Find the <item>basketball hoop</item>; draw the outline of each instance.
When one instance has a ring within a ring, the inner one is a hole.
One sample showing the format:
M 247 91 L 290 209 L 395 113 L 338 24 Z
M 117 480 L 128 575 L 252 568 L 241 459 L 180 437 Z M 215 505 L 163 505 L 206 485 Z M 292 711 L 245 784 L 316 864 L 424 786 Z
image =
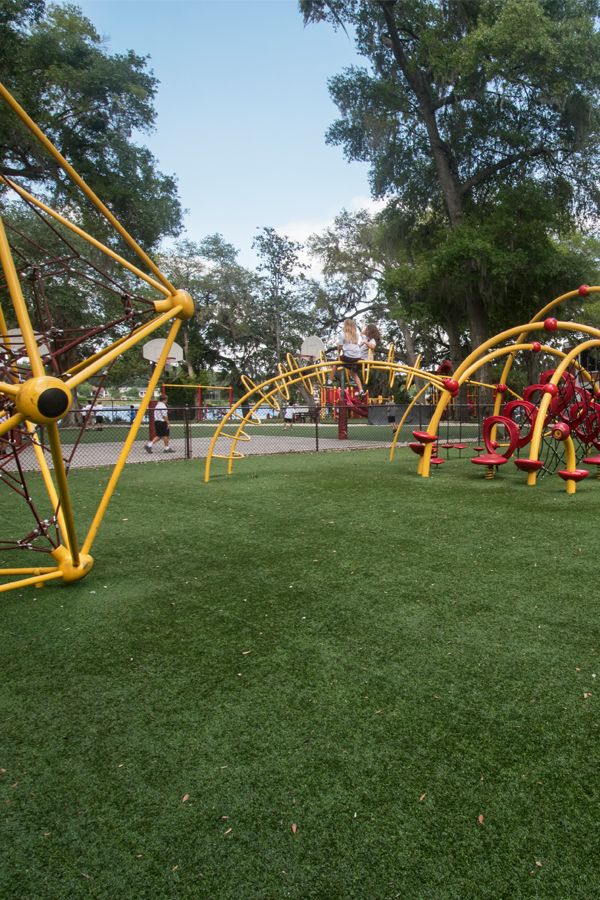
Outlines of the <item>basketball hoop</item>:
M 304 358 L 315 359 L 319 359 L 320 353 L 325 351 L 325 345 L 319 336 L 311 335 L 304 339 L 301 346 L 299 355 Z
M 158 361 L 165 345 L 165 339 L 159 338 L 155 338 L 145 343 L 142 348 L 142 357 L 155 365 Z M 173 342 L 170 352 L 165 364 L 165 369 L 176 369 L 184 360 L 183 349 L 178 343 Z

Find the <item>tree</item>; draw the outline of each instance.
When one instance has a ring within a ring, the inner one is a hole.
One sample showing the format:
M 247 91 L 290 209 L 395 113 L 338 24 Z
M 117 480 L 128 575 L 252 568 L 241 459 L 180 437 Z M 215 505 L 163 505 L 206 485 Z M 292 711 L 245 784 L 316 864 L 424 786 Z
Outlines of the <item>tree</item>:
M 196 300 L 196 313 L 184 332 L 185 356 L 197 376 L 203 371 L 202 380 L 213 378 L 215 372 L 220 373 L 223 379 L 240 388 L 242 373 L 261 381 L 274 370 L 278 358 L 276 338 L 278 332 L 280 353 L 299 348 L 296 307 L 305 304 L 299 285 L 291 294 L 289 284 L 278 284 L 280 304 L 277 308 L 279 333 L 275 324 L 273 299 L 270 290 L 271 282 L 238 264 L 238 251 L 219 234 L 212 234 L 199 243 L 183 240 L 170 252 L 160 257 L 165 272 L 187 288 Z
M 429 228 L 436 236 L 445 235 L 448 245 L 460 244 L 461 289 L 448 304 L 447 323 L 464 319 L 472 346 L 481 343 L 490 332 L 489 286 L 477 243 L 467 252 L 470 240 L 506 187 L 514 189 L 524 181 L 538 185 L 564 214 L 563 231 L 571 231 L 574 224 L 597 214 L 600 195 L 594 180 L 600 146 L 598 91 L 600 84 L 600 42 L 597 28 L 598 0 L 471 0 L 467 3 L 436 0 L 300 0 L 305 23 L 322 21 L 354 30 L 358 51 L 369 60 L 370 69 L 351 68 L 330 80 L 330 91 L 342 115 L 329 129 L 327 141 L 343 146 L 348 158 L 369 161 L 374 196 L 392 198 L 401 219 L 410 216 L 422 235 Z
M 282 362 L 282 344 L 291 342 L 295 344 L 295 336 L 300 336 L 308 325 L 308 321 L 301 298 L 296 289 L 304 277 L 303 272 L 307 267 L 298 257 L 302 246 L 285 236 L 280 235 L 270 226 L 258 230 L 252 245 L 259 255 L 258 272 L 264 273 L 261 280 L 263 300 L 267 311 L 265 342 L 274 346 L 276 362 Z
M 380 216 L 372 216 L 366 209 L 353 213 L 343 210 L 335 219 L 333 225 L 309 238 L 308 249 L 321 262 L 324 281 L 324 289 L 317 303 L 322 334 L 328 334 L 344 319 L 368 314 L 370 320 L 379 324 L 396 345 L 402 344 L 403 359 L 412 364 L 416 357 L 414 323 L 404 308 L 397 301 L 391 308 L 386 291 L 388 270 L 395 264 L 397 249 L 395 244 L 391 246 Z M 390 328 L 390 316 L 393 324 Z
M 150 151 L 132 140 L 135 132 L 148 132 L 155 123 L 154 99 L 158 82 L 147 68 L 147 61 L 130 50 L 123 54 L 108 55 L 93 24 L 74 6 L 46 6 L 44 0 L 0 0 L 0 79 L 89 185 L 96 191 L 138 241 L 148 248 L 154 247 L 162 236 L 178 234 L 182 215 L 174 177 L 161 174 Z M 0 172 L 43 188 L 55 205 L 70 203 L 75 198 L 84 227 L 97 219 L 67 178 L 10 109 L 0 104 Z

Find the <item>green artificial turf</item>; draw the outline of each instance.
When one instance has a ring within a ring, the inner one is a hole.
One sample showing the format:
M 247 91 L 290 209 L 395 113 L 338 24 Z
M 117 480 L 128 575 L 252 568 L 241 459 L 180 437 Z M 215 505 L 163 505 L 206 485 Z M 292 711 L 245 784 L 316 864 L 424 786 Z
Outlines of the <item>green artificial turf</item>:
M 2 594 L 0 785 L 0 896 L 11 898 L 121 897 L 292 898 L 596 898 L 600 893 L 598 860 L 599 627 L 596 536 L 600 484 L 590 478 L 569 498 L 557 476 L 529 489 L 515 468 L 488 484 L 467 460 L 451 460 L 428 480 L 417 478 L 407 451 L 391 466 L 382 451 L 252 458 L 238 464 L 235 474 L 203 484 L 198 462 L 128 466 L 95 545 L 96 568 L 80 583 Z M 76 504 L 92 512 L 104 473 L 98 470 L 72 473 Z

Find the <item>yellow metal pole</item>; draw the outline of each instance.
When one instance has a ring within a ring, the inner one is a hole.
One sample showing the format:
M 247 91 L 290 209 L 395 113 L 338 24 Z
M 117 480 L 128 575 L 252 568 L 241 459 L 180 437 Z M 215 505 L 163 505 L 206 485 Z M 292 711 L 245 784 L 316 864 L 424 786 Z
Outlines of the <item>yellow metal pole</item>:
M 9 344 L 10 342 L 8 332 L 8 328 L 4 314 L 2 309 L 2 305 L 0 302 L 0 335 L 5 343 Z
M 66 370 L 63 375 L 63 378 L 71 378 L 78 373 L 97 360 L 104 360 L 105 355 L 111 350 L 116 347 L 121 347 L 124 342 L 132 337 L 136 336 L 142 328 L 147 326 L 141 325 L 128 334 L 122 336 L 108 346 L 103 348 L 96 353 L 90 356 Z
M 62 578 L 62 572 L 58 569 L 38 575 L 0 586 L 0 592 L 5 592 L 19 588 L 35 585 L 36 586 L 46 582 L 60 578 Z
M 29 421 L 25 420 L 25 425 L 30 435 L 34 452 L 40 469 L 40 473 L 42 477 L 62 535 L 65 536 L 67 527 L 63 511 L 48 465 L 43 449 L 40 443 L 35 425 Z
M 170 294 L 175 293 L 175 289 L 152 260 L 147 255 L 116 218 L 61 154 L 5 87 L 0 82 L 0 95 L 35 136 L 72 180 L 83 192 L 97 209 L 108 221 L 168 290 Z
M 82 553 L 89 553 L 128 456 L 141 424 L 154 391 L 159 381 L 174 341 L 183 321 L 176 318 L 172 325 L 161 354 L 150 379 L 145 393 L 120 454 L 83 544 Z
M 3 435 L 23 422 L 23 417 L 20 413 L 16 413 L 7 419 L 0 421 L 0 435 Z
M 164 285 L 147 274 L 105 245 L 28 192 L 19 185 L 5 176 L 0 175 L 0 178 L 21 196 L 83 239 L 107 256 L 114 260 L 164 295 L 170 297 L 170 291 Z
M 0 392 L 4 393 L 11 396 L 17 396 L 19 389 L 17 385 L 9 383 L 4 382 L 0 382 Z
M 8 331 L 8 327 L 2 308 L 2 304 L 0 301 L 0 335 L 6 347 L 10 350 L 11 344 L 11 339 Z M 11 367 L 11 369 L 15 374 L 16 368 L 14 361 Z M 5 394 L 10 392 L 5 390 Z
M 7 284 L 19 326 L 30 363 L 32 373 L 36 378 L 45 374 L 34 333 L 30 321 L 17 272 L 14 263 L 2 220 L 0 216 L 0 262 L 4 271 Z
M 60 439 L 56 422 L 52 422 L 47 425 L 49 440 L 60 502 L 60 507 L 63 513 L 65 521 L 65 533 L 66 544 L 74 567 L 79 566 L 79 549 L 70 494 L 68 487 Z
M 100 358 L 96 358 L 84 368 L 79 370 L 73 377 L 68 379 L 67 383 L 70 388 L 75 387 L 87 380 L 99 371 L 106 365 L 121 354 L 137 344 L 141 340 L 171 320 L 182 309 L 178 305 L 162 314 L 136 331 L 116 346 L 112 345 Z

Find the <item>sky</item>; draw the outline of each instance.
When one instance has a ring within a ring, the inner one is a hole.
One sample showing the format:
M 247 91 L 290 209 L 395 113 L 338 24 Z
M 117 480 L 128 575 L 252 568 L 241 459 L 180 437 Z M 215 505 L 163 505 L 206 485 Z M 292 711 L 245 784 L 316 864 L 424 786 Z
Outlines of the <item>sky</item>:
M 325 144 L 325 130 L 337 118 L 337 109 L 328 94 L 327 79 L 349 65 L 362 64 L 348 35 L 324 23 L 305 27 L 295 0 L 73 0 L 105 39 L 110 54 L 129 50 L 150 57 L 148 63 L 160 83 L 155 103 L 157 117 L 155 133 L 141 137 L 157 159 L 159 171 L 177 176 L 187 238 L 196 241 L 218 231 L 240 251 L 239 262 L 252 268 L 257 262 L 250 245 L 258 227 L 270 226 L 298 242 L 329 224 L 340 210 L 370 206 L 367 164 L 345 161 L 342 148 Z

